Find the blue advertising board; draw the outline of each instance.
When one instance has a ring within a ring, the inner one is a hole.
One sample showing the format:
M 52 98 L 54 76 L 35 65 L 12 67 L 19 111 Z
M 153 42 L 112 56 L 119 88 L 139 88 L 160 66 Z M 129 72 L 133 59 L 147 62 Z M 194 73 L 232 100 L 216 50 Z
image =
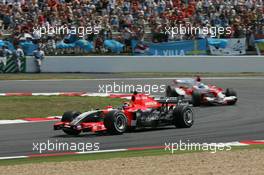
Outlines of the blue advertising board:
M 198 40 L 194 40 L 178 41 L 162 43 L 148 43 L 150 42 L 139 43 L 139 42 L 132 44 L 134 47 L 132 45 L 135 54 L 151 55 L 156 56 L 175 56 L 194 55 L 206 55 L 207 53 L 207 48 L 206 39 L 202 39 Z

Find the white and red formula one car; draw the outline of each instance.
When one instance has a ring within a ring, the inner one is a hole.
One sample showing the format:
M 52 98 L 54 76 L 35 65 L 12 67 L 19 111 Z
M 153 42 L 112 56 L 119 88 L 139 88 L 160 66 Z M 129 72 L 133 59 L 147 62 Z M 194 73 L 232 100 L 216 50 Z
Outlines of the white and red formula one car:
M 187 99 L 191 99 L 190 100 L 194 107 L 195 106 L 206 105 L 232 105 L 236 104 L 237 100 L 237 94 L 233 89 L 229 88 L 225 90 L 221 88 L 217 87 L 213 85 L 207 85 L 201 82 L 201 78 L 199 76 L 195 79 L 177 79 L 173 81 L 172 85 L 168 85 L 166 89 L 166 96 L 169 97 L 173 97 L 182 96 Z

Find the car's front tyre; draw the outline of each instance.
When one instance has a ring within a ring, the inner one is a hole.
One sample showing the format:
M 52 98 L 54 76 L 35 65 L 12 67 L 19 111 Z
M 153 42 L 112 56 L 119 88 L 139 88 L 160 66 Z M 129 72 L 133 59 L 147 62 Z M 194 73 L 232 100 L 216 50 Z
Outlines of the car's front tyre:
M 236 91 L 235 90 L 231 88 L 227 88 L 225 92 L 226 97 L 234 96 L 237 97 L 237 95 Z M 235 100 L 231 101 L 230 101 L 226 104 L 231 105 L 235 105 L 237 101 L 237 98 Z
M 69 122 L 69 123 L 82 113 L 78 112 L 79 111 L 68 111 L 64 113 L 61 120 L 63 122 Z M 62 128 L 63 132 L 69 135 L 78 135 L 82 132 L 80 131 L 68 128 L 63 128 L 63 130 Z
M 225 94 L 227 97 L 232 96 L 238 97 L 237 96 L 237 94 L 235 90 L 231 88 L 227 88 L 225 92 Z
M 108 132 L 112 134 L 122 134 L 126 131 L 127 127 L 127 118 L 123 112 L 117 110 L 113 110 L 106 114 L 104 121 L 104 124 L 107 129 Z

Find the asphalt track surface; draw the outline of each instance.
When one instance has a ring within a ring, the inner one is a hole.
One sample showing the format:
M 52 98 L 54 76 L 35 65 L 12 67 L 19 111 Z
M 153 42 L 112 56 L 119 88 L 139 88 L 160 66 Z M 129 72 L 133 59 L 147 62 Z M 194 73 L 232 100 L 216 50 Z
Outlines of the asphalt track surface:
M 33 143 L 47 143 L 49 141 L 53 143 L 71 143 L 100 143 L 100 150 L 150 146 L 162 146 L 166 143 L 172 143 L 181 141 L 187 143 L 213 143 L 248 140 L 264 140 L 264 95 L 263 91 L 264 85 L 264 79 L 249 79 L 243 78 L 241 79 L 212 79 L 204 80 L 205 83 L 215 84 L 221 87 L 232 87 L 237 91 L 239 98 L 237 105 L 233 106 L 199 107 L 194 108 L 196 116 L 194 126 L 188 129 L 176 129 L 173 127 L 151 130 L 141 130 L 120 135 L 100 135 L 89 133 L 84 133 L 77 137 L 65 135 L 62 131 L 53 131 L 53 122 L 14 124 L 0 125 L 0 156 L 15 156 L 37 154 L 39 153 L 33 150 Z M 11 92 L 41 92 L 72 91 L 81 91 L 98 92 L 98 85 L 113 83 L 114 80 L 63 80 L 59 81 L 0 81 L 0 93 Z M 150 79 L 131 79 L 129 80 L 115 80 L 116 83 L 141 84 L 168 84 L 172 80 Z

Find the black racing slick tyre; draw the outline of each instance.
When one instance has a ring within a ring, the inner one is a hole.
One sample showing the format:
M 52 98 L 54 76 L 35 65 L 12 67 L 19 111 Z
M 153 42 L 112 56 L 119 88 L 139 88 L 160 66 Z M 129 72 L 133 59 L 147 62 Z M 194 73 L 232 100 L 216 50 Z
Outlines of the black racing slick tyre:
M 193 91 L 192 96 L 192 102 L 193 106 L 200 106 L 202 102 L 202 94 L 201 93 L 197 91 Z
M 237 95 L 236 91 L 230 88 L 227 88 L 225 93 L 226 97 L 234 96 L 237 97 Z M 230 105 L 235 105 L 237 101 L 237 98 L 236 100 L 230 101 L 226 104 Z
M 167 86 L 166 89 L 166 95 L 165 93 L 166 97 L 171 97 L 172 91 L 172 90 L 171 86 Z
M 166 89 L 166 95 L 165 93 L 166 97 L 177 97 L 178 95 L 174 88 L 170 87 L 172 86 L 167 86 Z
M 61 120 L 63 122 L 70 122 L 82 113 L 78 112 L 79 111 L 68 111 L 64 113 Z
M 80 112 L 76 111 L 68 111 L 64 113 L 61 120 L 63 122 L 70 122 L 75 119 L 75 118 L 81 114 Z M 65 128 L 66 129 L 62 129 L 64 133 L 68 134 L 69 135 L 78 135 L 82 132 L 81 131 Z
M 187 106 L 179 105 L 181 106 L 176 106 L 174 109 L 173 113 L 174 119 L 174 125 L 178 128 L 189 128 L 193 125 L 194 121 L 194 114 L 192 109 L 188 106 Z
M 232 96 L 237 96 L 237 95 L 236 91 L 230 88 L 227 88 L 225 94 L 227 97 Z
M 111 134 L 122 134 L 126 131 L 127 127 L 127 118 L 123 112 L 117 110 L 113 110 L 106 114 L 104 121 L 104 124 L 107 129 L 107 131 Z

